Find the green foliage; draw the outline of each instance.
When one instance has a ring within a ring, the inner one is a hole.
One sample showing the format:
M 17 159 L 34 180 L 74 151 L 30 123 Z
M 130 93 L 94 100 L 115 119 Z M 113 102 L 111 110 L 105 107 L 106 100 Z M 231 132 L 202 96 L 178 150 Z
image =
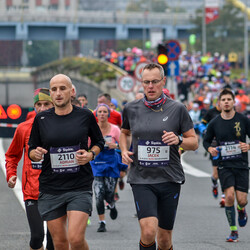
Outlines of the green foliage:
M 226 3 L 219 11 L 219 18 L 216 20 L 206 25 L 207 43 L 207 51 L 214 52 L 218 51 L 222 53 L 228 53 L 232 51 L 238 52 L 242 52 L 243 48 L 244 32 L 244 18 L 240 10 L 232 5 L 231 3 Z M 196 34 L 197 40 L 195 47 L 196 50 L 202 50 L 202 10 L 197 10 L 197 18 L 192 21 L 196 25 L 195 29 L 190 30 L 190 34 Z
M 111 70 L 107 68 L 107 65 L 100 62 L 99 61 L 91 62 L 86 61 L 86 62 L 83 63 L 80 68 L 80 74 L 87 77 L 92 80 L 98 83 L 99 83 L 104 80 L 111 79 L 115 79 L 115 74 L 114 70 Z
M 54 75 L 63 72 L 64 74 L 68 74 L 73 71 L 81 73 L 79 74 L 92 80 L 97 83 L 99 83 L 105 80 L 117 79 L 116 78 L 116 71 L 111 67 L 105 64 L 98 60 L 93 59 L 79 58 L 64 58 L 64 59 L 52 62 L 44 65 L 40 67 L 34 72 L 31 74 L 35 75 L 44 72 L 48 71 L 52 71 Z
M 141 9 L 139 3 L 131 1 L 128 5 L 126 10 L 129 12 L 134 12 L 141 11 Z
M 166 8 L 167 10 L 168 5 L 167 5 L 165 0 L 143 0 L 135 1 L 131 0 L 128 5 L 127 7 L 127 11 L 144 11 L 161 12 L 165 12 Z
M 245 73 L 244 69 L 238 68 L 236 69 L 231 69 L 231 74 L 230 78 L 232 79 L 236 78 L 239 79 L 243 73 L 244 75 Z M 250 78 L 250 71 L 248 74 L 248 81 Z
M 35 66 L 39 66 L 44 64 L 55 60 L 58 59 L 59 55 L 59 45 L 58 41 L 32 41 L 32 44 L 26 46 L 26 49 L 28 57 L 29 62 L 29 66 L 33 67 Z
M 155 12 L 165 12 L 166 8 L 168 7 L 166 3 L 166 1 L 162 0 L 152 0 L 152 4 L 151 2 L 152 7 L 152 11 Z
M 121 50 L 125 51 L 127 48 L 131 48 L 135 47 L 142 48 L 142 41 L 140 40 L 118 40 L 116 46 L 117 47 L 117 51 Z

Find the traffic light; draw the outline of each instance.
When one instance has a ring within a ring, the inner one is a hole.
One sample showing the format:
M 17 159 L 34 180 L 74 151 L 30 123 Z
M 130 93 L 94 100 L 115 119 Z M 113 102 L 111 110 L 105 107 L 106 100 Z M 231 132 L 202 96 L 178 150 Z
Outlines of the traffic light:
M 158 44 L 157 51 L 158 53 L 157 60 L 160 65 L 164 65 L 167 64 L 168 61 L 167 50 L 166 46 L 162 44 Z
M 21 107 L 15 104 L 10 105 L 7 109 L 7 114 L 10 119 L 16 119 L 20 118 L 20 117 L 22 113 L 22 109 L 20 108 Z

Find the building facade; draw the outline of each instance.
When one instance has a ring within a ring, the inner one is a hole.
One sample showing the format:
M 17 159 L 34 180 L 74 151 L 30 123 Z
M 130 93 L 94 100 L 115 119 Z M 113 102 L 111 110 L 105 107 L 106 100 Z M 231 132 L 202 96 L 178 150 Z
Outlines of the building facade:
M 80 10 L 91 11 L 95 10 L 114 11 L 118 10 L 121 11 L 125 11 L 128 4 L 133 3 L 139 2 L 142 0 L 96 0 L 92 1 L 88 0 L 2 0 L 0 3 L 0 8 L 8 10 L 15 9 L 37 9 L 44 10 L 49 9 L 62 10 L 60 11 L 67 10 Z M 167 4 L 170 11 L 184 11 L 190 13 L 195 13 L 196 9 L 202 8 L 205 0 L 174 0 L 176 1 L 168 0 L 163 0 Z M 153 0 L 145 0 L 142 4 L 151 6 Z M 220 0 L 220 3 L 223 4 L 226 0 Z

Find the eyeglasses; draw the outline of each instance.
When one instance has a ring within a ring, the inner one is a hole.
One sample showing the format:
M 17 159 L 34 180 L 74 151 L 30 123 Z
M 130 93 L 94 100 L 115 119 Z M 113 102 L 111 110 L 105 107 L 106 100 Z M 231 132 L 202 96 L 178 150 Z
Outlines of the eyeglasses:
M 147 80 L 141 81 L 144 83 L 142 84 L 149 85 L 151 82 L 154 86 L 155 85 L 162 81 L 163 79 L 163 78 L 159 80 L 156 79 L 151 81 Z

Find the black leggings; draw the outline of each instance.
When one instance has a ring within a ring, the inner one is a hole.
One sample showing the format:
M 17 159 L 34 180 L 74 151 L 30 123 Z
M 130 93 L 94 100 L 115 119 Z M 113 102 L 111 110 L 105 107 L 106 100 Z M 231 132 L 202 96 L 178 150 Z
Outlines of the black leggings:
M 105 200 L 112 206 L 115 203 L 114 198 L 114 194 L 116 185 L 118 178 L 108 177 L 94 177 L 94 189 L 96 201 L 96 206 L 98 215 L 101 215 L 105 213 L 104 199 Z
M 42 247 L 44 238 L 44 233 L 43 220 L 42 220 L 38 210 L 37 200 L 26 200 L 25 203 L 26 213 L 31 233 L 30 246 L 33 249 L 39 249 Z M 47 244 L 46 248 L 49 250 L 54 250 L 53 242 L 50 234 L 47 228 Z

